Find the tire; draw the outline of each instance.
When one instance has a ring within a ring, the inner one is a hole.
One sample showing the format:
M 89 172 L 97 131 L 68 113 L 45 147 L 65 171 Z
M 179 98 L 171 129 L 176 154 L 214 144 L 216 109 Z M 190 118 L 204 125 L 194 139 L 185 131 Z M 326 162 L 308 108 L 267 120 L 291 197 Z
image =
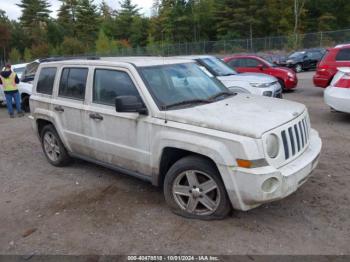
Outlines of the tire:
M 286 90 L 284 81 L 282 79 L 278 79 L 278 81 L 282 89 L 282 92 L 285 92 Z
M 295 65 L 295 71 L 298 73 L 302 72 L 303 70 L 302 64 L 299 63 Z
M 206 159 L 196 156 L 188 156 L 177 161 L 169 170 L 166 175 L 164 182 L 164 193 L 166 201 L 174 213 L 187 218 L 207 220 L 213 220 L 222 219 L 226 217 L 232 209 L 231 204 L 228 198 L 226 190 L 219 173 L 216 167 Z M 176 188 L 178 188 L 178 192 L 176 194 Z
M 49 163 L 53 165 L 54 166 L 60 167 L 68 165 L 71 161 L 71 159 L 68 153 L 55 129 L 52 125 L 47 125 L 42 128 L 41 135 L 40 134 L 41 139 L 41 143 L 43 151 Z
M 23 111 L 28 113 L 29 111 L 30 113 L 29 97 L 29 95 L 24 95 L 21 100 L 22 100 L 21 103 L 21 107 Z

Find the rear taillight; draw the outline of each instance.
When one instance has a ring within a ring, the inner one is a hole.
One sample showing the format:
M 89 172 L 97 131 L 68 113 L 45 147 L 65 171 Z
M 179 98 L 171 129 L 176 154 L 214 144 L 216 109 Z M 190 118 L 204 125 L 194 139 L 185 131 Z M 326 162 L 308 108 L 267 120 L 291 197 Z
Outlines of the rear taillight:
M 350 74 L 344 74 L 335 84 L 334 86 L 336 87 L 343 88 L 350 88 Z

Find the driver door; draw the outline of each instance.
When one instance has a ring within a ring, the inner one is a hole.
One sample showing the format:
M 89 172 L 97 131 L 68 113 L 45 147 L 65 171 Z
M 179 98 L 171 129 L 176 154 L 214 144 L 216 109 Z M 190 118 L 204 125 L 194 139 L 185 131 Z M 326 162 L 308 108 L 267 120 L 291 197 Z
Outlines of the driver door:
M 136 113 L 126 113 L 116 112 L 115 105 L 115 97 L 128 95 L 137 96 L 142 100 L 135 84 L 130 74 L 125 69 L 105 68 L 95 67 L 94 72 L 89 97 L 89 102 L 85 112 L 85 122 L 87 126 L 86 130 L 89 141 L 89 145 L 90 149 L 89 156 L 93 159 L 124 169 L 142 174 L 151 175 L 151 157 L 150 148 L 152 127 L 149 116 Z

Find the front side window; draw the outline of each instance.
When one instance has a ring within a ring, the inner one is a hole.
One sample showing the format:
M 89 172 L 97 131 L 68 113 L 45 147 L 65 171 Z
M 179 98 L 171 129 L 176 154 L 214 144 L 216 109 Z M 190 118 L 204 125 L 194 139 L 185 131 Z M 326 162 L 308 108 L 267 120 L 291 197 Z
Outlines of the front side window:
M 258 66 L 260 64 L 258 60 L 250 58 L 246 58 L 248 59 L 244 59 L 245 65 L 245 66 L 242 67 L 247 67 L 254 68 Z
M 207 74 L 203 72 L 197 64 L 191 63 L 187 63 L 185 64 L 175 64 L 145 67 L 140 68 L 141 73 L 151 94 L 152 94 L 156 102 L 161 108 L 165 109 L 172 105 L 179 103 L 184 103 L 192 101 L 195 103 L 195 101 L 214 102 L 207 100 L 214 96 L 226 92 L 231 92 L 217 80 L 208 76 Z M 185 105 L 191 105 L 189 103 Z
M 337 55 L 336 56 L 336 61 L 350 61 L 350 48 L 345 48 L 347 49 L 340 49 Z
M 46 94 L 48 95 L 52 95 L 52 92 L 55 78 L 57 69 L 54 67 L 50 67 L 46 68 L 43 68 L 41 69 L 37 85 L 37 89 L 36 89 L 38 93 Z
M 96 69 L 94 77 L 93 96 L 93 102 L 95 103 L 109 105 L 115 105 L 115 98 L 118 96 L 135 96 L 139 97 L 138 92 L 130 77 L 126 72 L 113 70 L 103 69 Z
M 62 72 L 59 90 L 59 96 L 69 98 L 81 100 L 84 100 L 86 86 L 86 82 L 88 73 L 88 68 L 64 68 Z

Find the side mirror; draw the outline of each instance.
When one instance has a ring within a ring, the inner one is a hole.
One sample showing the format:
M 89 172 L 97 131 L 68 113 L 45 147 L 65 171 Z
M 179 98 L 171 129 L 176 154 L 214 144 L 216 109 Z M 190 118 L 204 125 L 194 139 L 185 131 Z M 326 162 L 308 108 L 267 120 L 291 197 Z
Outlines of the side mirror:
M 140 114 L 146 115 L 148 114 L 148 110 L 147 109 L 139 97 L 135 96 L 117 96 L 115 99 L 115 103 L 116 111 L 119 112 L 139 113 Z
M 265 65 L 259 64 L 257 67 L 258 69 L 263 70 L 264 66 Z

